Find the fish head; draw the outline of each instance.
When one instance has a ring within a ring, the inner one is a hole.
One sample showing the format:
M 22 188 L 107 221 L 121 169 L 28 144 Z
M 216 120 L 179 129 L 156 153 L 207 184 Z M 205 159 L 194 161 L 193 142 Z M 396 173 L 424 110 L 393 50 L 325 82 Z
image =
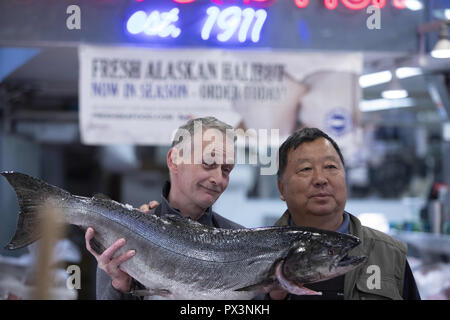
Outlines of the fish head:
M 309 228 L 303 230 L 292 244 L 284 261 L 282 271 L 285 277 L 291 281 L 299 284 L 312 283 L 327 280 L 343 274 L 359 266 L 366 260 L 366 256 L 350 256 L 348 255 L 351 250 L 360 244 L 360 239 L 354 236 L 335 232 Z

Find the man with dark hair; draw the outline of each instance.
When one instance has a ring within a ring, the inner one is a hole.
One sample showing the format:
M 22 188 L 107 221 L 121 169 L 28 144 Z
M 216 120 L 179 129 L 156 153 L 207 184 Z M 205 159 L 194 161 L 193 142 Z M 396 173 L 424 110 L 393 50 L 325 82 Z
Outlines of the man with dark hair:
M 295 296 L 279 290 L 273 291 L 269 294 L 272 299 L 396 299 L 420 299 L 413 275 L 406 259 L 407 247 L 402 243 L 383 233 L 361 225 L 360 221 L 356 217 L 345 211 L 345 205 L 347 196 L 344 161 L 341 151 L 335 141 L 322 131 L 316 128 L 306 128 L 293 133 L 279 148 L 278 186 L 281 200 L 285 201 L 288 209 L 277 222 L 277 226 L 294 226 L 311 227 L 351 234 L 358 237 L 361 241 L 360 245 L 352 250 L 349 254 L 357 256 L 364 255 L 368 257 L 365 264 L 339 277 L 325 281 L 307 285 L 312 290 L 322 292 L 322 296 Z

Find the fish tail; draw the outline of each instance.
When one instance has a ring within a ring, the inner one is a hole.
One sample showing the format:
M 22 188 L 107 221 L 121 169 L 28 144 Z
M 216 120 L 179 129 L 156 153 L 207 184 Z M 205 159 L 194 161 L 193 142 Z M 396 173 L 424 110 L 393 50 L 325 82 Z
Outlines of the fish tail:
M 0 172 L 8 181 L 13 188 L 17 196 L 19 205 L 18 221 L 16 231 L 11 241 L 4 248 L 12 250 L 24 247 L 32 243 L 40 238 L 38 225 L 41 220 L 42 205 L 44 205 L 47 199 L 53 196 L 62 197 L 70 196 L 70 193 L 36 178 L 27 175 L 22 173 L 8 171 L 10 172 Z

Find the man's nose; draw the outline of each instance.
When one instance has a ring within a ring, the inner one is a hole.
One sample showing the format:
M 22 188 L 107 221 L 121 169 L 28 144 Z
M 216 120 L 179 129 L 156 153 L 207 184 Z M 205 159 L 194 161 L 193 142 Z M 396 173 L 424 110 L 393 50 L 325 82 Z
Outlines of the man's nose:
M 221 167 L 219 166 L 213 170 L 210 171 L 210 175 L 209 180 L 212 184 L 216 185 L 221 184 L 223 178 L 222 171 Z
M 317 169 L 315 171 L 314 169 L 313 182 L 314 186 L 321 187 L 327 185 L 328 181 L 323 171 L 324 170 Z

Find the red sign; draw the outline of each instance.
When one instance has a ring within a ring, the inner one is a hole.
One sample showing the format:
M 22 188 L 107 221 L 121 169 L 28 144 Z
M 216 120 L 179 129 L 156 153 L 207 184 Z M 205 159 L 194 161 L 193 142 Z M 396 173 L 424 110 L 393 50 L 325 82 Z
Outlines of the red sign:
M 324 0 L 324 4 L 327 9 L 333 10 L 337 8 L 340 3 L 349 9 L 354 10 L 361 10 L 366 8 L 371 5 L 381 8 L 385 7 L 387 0 Z M 238 4 L 249 5 L 262 6 L 267 7 L 273 4 L 277 0 L 212 0 L 210 1 L 218 5 L 234 5 Z M 388 0 L 398 9 L 403 9 L 406 7 L 405 0 Z M 306 8 L 309 4 L 310 0 L 292 0 L 298 8 Z M 175 2 L 181 4 L 186 4 L 195 2 L 197 0 L 172 0 Z M 136 0 L 141 1 L 143 0 Z
M 210 1 L 218 5 L 233 5 L 240 4 L 249 5 L 264 6 L 268 6 L 272 4 L 276 0 L 212 0 Z M 173 0 L 174 2 L 182 4 L 191 3 L 197 1 L 195 0 Z
M 361 10 L 368 7 L 368 6 L 372 5 L 379 8 L 383 8 L 386 4 L 386 0 L 341 0 L 341 3 L 346 7 L 352 10 Z M 339 0 L 324 0 L 324 4 L 328 9 L 332 10 L 336 8 L 339 4 Z M 403 9 L 406 7 L 405 0 L 391 0 L 392 4 L 398 9 Z M 302 2 L 300 8 L 305 7 L 304 2 L 310 2 L 306 0 L 296 0 L 296 2 Z

